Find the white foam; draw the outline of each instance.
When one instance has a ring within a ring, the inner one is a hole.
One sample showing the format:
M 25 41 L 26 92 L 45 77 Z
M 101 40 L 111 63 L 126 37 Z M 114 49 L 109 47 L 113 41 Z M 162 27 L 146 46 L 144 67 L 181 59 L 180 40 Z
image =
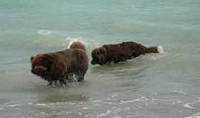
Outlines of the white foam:
M 187 93 L 183 91 L 169 91 L 172 93 L 177 93 L 185 95 L 187 95 Z
M 90 42 L 86 40 L 83 38 L 79 37 L 75 38 L 67 37 L 66 40 L 67 43 L 68 41 L 68 46 L 66 47 L 70 48 L 70 46 L 74 43 L 72 42 L 76 42 L 77 41 L 82 43 L 82 45 L 83 43 L 85 47 L 89 47 L 88 46 Z
M 68 37 L 67 36 L 66 41 L 70 43 L 68 43 L 68 47 L 69 49 L 73 42 L 75 42 L 79 40 L 75 38 L 73 38 Z
M 157 49 L 159 53 L 164 53 L 164 50 L 162 46 L 158 46 Z
M 11 105 L 7 105 L 7 107 L 16 107 L 20 105 L 18 104 L 15 104 Z
M 47 30 L 40 30 L 39 29 L 38 34 L 43 35 L 47 35 L 51 34 L 51 31 Z
M 146 97 L 142 96 L 141 98 L 130 100 L 125 101 L 123 100 L 118 103 L 120 104 L 125 104 L 129 103 L 138 102 L 147 101 L 148 99 Z
M 86 107 L 81 108 L 84 110 L 88 110 L 90 108 Z
M 27 104 L 29 105 L 33 105 L 33 103 L 31 102 L 29 103 Z
M 191 109 L 193 109 L 193 107 L 191 106 L 187 103 L 183 105 L 183 107 Z
M 47 104 L 38 103 L 35 105 L 40 106 L 47 106 Z
M 200 118 L 200 113 L 197 113 L 191 116 L 185 117 L 186 118 Z
M 187 118 L 200 118 L 200 116 L 190 116 L 188 117 L 184 117 Z

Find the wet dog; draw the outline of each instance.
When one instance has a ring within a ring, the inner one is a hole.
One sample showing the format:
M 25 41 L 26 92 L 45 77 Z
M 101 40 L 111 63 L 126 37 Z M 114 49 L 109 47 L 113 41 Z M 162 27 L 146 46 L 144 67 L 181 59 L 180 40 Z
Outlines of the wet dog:
M 92 58 L 91 64 L 95 65 L 96 64 L 103 65 L 107 65 L 111 63 L 112 62 L 116 63 L 121 62 L 123 62 L 129 59 L 131 59 L 147 53 L 160 53 L 164 52 L 162 46 L 157 46 L 147 47 L 138 43 L 132 42 L 121 42 L 123 43 L 113 44 L 103 45 L 102 47 L 96 48 L 91 52 Z
M 74 76 L 74 74 L 78 82 L 83 80 L 88 68 L 88 58 L 85 50 L 85 46 L 81 43 L 79 42 L 75 42 L 69 47 L 71 48 L 62 51 L 56 52 L 51 53 L 39 54 L 35 56 L 31 57 L 31 59 L 30 59 L 32 67 L 31 72 L 36 75 L 39 76 L 45 80 L 49 82 L 49 85 L 55 84 L 55 85 L 59 84 L 60 85 L 65 85 L 67 81 L 68 82 L 74 81 L 74 79 L 72 79 Z

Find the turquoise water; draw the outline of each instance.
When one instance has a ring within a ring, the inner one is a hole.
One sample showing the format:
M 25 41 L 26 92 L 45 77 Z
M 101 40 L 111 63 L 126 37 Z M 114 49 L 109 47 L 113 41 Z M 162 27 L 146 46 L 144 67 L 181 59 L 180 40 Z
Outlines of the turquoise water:
M 0 118 L 53 118 L 57 117 L 78 118 L 196 118 L 200 117 L 200 94 L 199 90 L 200 78 L 199 74 L 200 42 L 200 12 L 200 1 L 196 0 L 169 0 L 165 1 L 155 0 L 103 0 L 84 0 L 80 1 L 70 0 L 0 0 L 0 88 Z M 90 66 L 83 83 L 77 83 L 65 88 L 53 88 L 46 86 L 46 82 L 31 74 L 29 60 L 31 56 L 40 53 L 56 51 L 66 49 L 72 41 L 81 41 L 86 45 L 88 55 L 91 60 L 90 53 L 93 48 L 106 44 L 113 43 L 118 43 L 124 41 L 134 41 L 148 46 L 161 45 L 165 48 L 165 54 L 149 54 L 127 62 L 128 63 L 114 64 L 107 66 Z

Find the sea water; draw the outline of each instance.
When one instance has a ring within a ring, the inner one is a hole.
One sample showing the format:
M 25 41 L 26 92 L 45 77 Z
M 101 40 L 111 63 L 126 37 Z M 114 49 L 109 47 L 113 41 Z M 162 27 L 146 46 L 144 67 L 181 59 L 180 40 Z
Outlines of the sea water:
M 200 77 L 199 73 L 200 67 L 200 12 L 200 0 L 90 0 L 1 0 L 0 3 L 0 118 L 200 118 Z M 55 88 L 48 86 L 46 82 L 30 72 L 30 57 L 40 53 L 53 52 L 65 49 L 74 41 L 82 41 L 86 47 L 88 56 L 91 62 L 91 52 L 93 48 L 108 44 L 119 43 L 125 41 L 134 41 L 147 46 L 163 46 L 165 50 L 165 54 L 150 54 L 141 56 L 125 63 L 113 64 L 107 66 L 89 65 L 89 69 L 85 77 L 85 81 L 80 83 L 73 84 L 64 88 Z

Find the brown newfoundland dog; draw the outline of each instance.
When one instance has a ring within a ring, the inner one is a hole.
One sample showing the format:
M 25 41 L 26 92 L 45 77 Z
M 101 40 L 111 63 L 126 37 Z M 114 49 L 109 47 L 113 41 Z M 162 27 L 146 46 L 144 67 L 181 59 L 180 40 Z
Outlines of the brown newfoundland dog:
M 102 47 L 96 48 L 92 51 L 91 56 L 92 54 L 92 59 L 91 64 L 95 65 L 96 64 L 103 65 L 107 65 L 111 63 L 112 62 L 116 63 L 126 61 L 127 59 L 131 59 L 147 53 L 160 53 L 164 52 L 163 48 L 160 46 L 147 47 L 142 45 L 138 43 L 132 42 L 122 42 L 124 43 L 115 44 L 103 45 Z
M 56 52 L 51 53 L 39 54 L 33 57 L 31 57 L 31 61 L 32 67 L 31 72 L 36 75 L 39 76 L 45 80 L 49 82 L 49 85 L 62 85 L 60 86 L 66 85 L 66 82 L 79 81 L 80 81 L 84 80 L 84 76 L 88 68 L 88 59 L 87 55 L 85 51 L 85 46 L 79 42 L 75 42 L 69 47 L 71 48 L 62 51 Z

